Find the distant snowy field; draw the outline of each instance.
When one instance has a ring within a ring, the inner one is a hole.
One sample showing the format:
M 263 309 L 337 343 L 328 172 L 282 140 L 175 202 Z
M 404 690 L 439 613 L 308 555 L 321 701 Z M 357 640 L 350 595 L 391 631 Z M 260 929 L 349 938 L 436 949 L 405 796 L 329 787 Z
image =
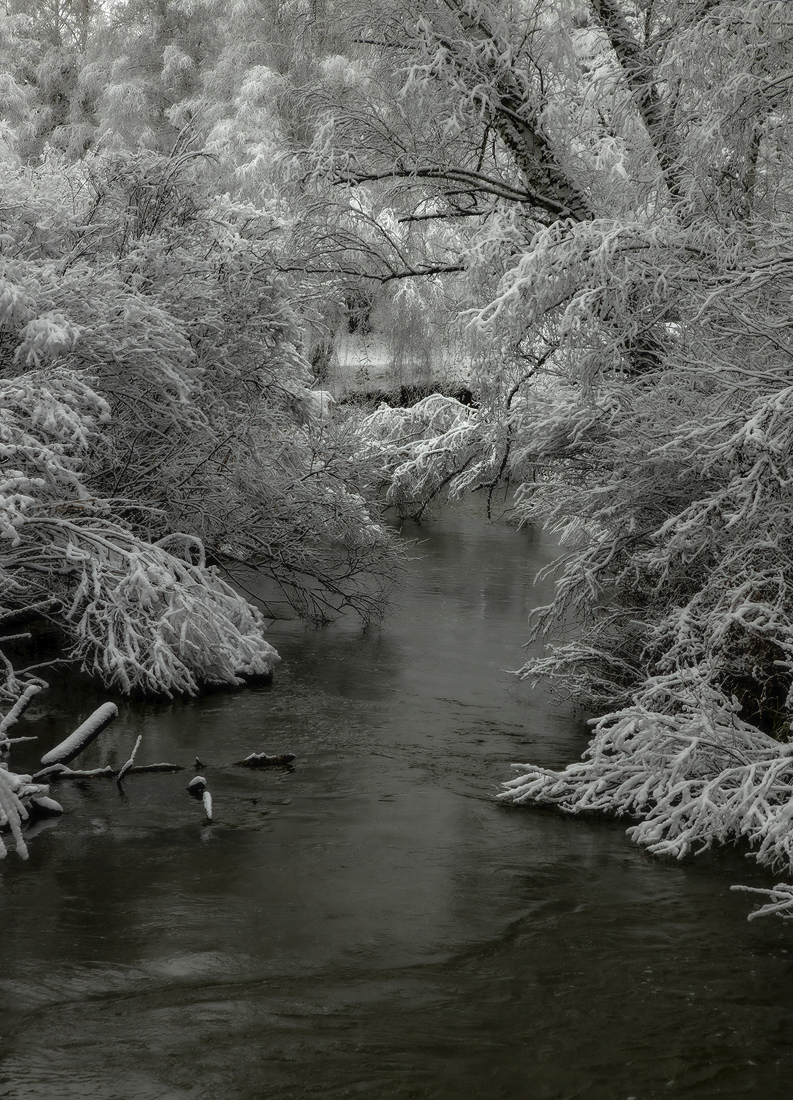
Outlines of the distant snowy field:
M 336 400 L 342 400 L 347 396 L 366 393 L 397 393 L 402 386 L 441 386 L 445 391 L 459 389 L 470 385 L 471 365 L 469 354 L 461 347 L 439 342 L 427 345 L 424 355 L 397 355 L 383 335 L 375 332 L 366 334 L 344 332 L 337 335 L 328 377 L 322 386 L 330 391 Z

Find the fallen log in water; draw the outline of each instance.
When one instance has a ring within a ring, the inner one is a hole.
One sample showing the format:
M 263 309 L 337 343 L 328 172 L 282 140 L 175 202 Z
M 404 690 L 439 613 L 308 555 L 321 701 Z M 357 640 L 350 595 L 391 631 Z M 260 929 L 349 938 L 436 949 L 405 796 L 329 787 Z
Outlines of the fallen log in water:
M 42 764 L 47 765 L 58 763 L 67 763 L 81 753 L 85 747 L 93 741 L 115 718 L 118 714 L 118 709 L 114 703 L 106 703 L 101 706 L 67 738 L 45 754 L 41 759 Z
M 74 779 L 97 778 L 114 778 L 117 774 L 114 768 L 107 766 L 88 770 L 72 769 L 63 764 L 54 764 L 36 773 L 32 778 L 36 780 L 44 779 L 53 780 L 64 778 Z
M 88 770 L 77 770 L 61 764 L 55 764 L 36 773 L 32 778 L 36 780 L 46 778 L 51 780 L 60 779 L 119 778 L 122 772 L 109 766 Z M 124 771 L 124 775 L 159 772 L 176 772 L 184 770 L 184 765 L 163 762 L 144 765 L 134 766 Z
M 175 772 L 185 770 L 185 765 L 164 762 L 159 762 L 146 765 L 137 765 L 129 769 L 128 774 L 138 774 L 154 772 Z
M 288 765 L 296 759 L 295 753 L 288 753 L 270 756 L 265 753 L 252 753 L 243 760 L 234 762 L 233 766 L 255 768 L 278 766 Z
M 34 775 L 21 775 L 9 770 L 6 758 L 12 745 L 32 738 L 24 737 L 10 738 L 7 731 L 12 727 L 44 685 L 43 681 L 21 685 L 13 679 L 11 667 L 7 661 L 6 683 L 0 687 L 14 699 L 5 717 L 0 712 L 0 752 L 3 758 L 0 764 L 0 830 L 9 830 L 15 842 L 17 854 L 25 860 L 28 854 L 21 826 L 35 817 L 39 819 L 63 813 L 63 807 L 49 795 L 50 783 L 62 780 L 116 779 L 120 787 L 122 779 L 131 774 L 179 772 L 185 770 L 184 765 L 166 762 L 138 765 L 134 763 L 142 739 L 138 736 L 128 760 L 118 769 L 108 765 L 91 769 L 75 769 L 68 765 L 119 715 L 115 703 L 104 703 L 71 734 L 41 757 L 43 767 Z M 273 754 L 253 753 L 231 765 L 253 769 L 290 765 L 296 758 L 294 753 Z M 207 822 L 213 821 L 213 801 L 204 776 L 195 776 L 187 788 L 202 803 Z M 6 845 L 0 835 L 0 859 L 6 855 Z M 194 767 L 203 769 L 204 764 L 196 757 Z

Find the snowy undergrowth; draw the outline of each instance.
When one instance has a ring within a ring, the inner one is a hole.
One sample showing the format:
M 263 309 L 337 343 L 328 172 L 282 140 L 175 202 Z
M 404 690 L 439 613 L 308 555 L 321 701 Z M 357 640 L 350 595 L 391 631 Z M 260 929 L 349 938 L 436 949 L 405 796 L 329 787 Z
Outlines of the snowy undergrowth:
M 6 615 L 14 611 L 44 614 L 59 622 L 73 656 L 83 668 L 123 691 L 195 694 L 203 683 L 235 685 L 271 672 L 279 657 L 263 636 L 265 625 L 261 614 L 205 563 L 202 542 L 194 536 L 172 534 L 152 544 L 124 524 L 112 502 L 91 496 L 86 478 L 89 449 L 110 420 L 107 403 L 74 373 L 55 365 L 0 381 L 0 453 L 4 461 L 0 495 L 0 607 Z
M 707 707 L 693 696 L 673 715 L 638 704 L 593 720 L 593 736 L 582 759 L 557 771 L 530 764 L 514 764 L 517 777 L 505 783 L 499 799 L 515 804 L 550 805 L 566 813 L 604 812 L 638 819 L 628 830 L 630 838 L 654 854 L 680 859 L 718 844 L 745 839 L 758 862 L 775 870 L 793 865 L 793 744 L 781 744 L 740 718 L 738 701 L 714 694 Z M 793 914 L 793 893 L 787 904 Z
M 284 240 L 271 212 L 213 194 L 199 153 L 102 154 L 74 165 L 48 155 L 34 171 L 0 162 L 5 201 L 0 213 L 0 610 L 44 612 L 60 623 L 83 666 L 124 691 L 193 692 L 203 683 L 230 683 L 271 670 L 276 655 L 262 637 L 263 617 L 225 582 L 250 587 L 252 571 L 264 577 L 300 616 L 323 623 L 350 609 L 368 621 L 381 615 L 399 556 L 396 540 L 381 522 L 369 471 L 349 447 L 344 426 L 317 404 L 303 350 L 304 324 L 295 288 L 277 273 L 276 255 Z M 29 231 L 32 224 L 48 226 L 46 234 Z
M 7 759 L 8 752 L 15 740 L 9 736 L 9 731 L 44 686 L 44 682 L 35 677 L 24 682 L 19 680 L 5 654 L 0 651 L 0 663 L 4 668 L 3 680 L 0 684 L 0 701 L 5 705 L 10 704 L 4 716 L 0 717 L 0 830 L 8 828 L 15 843 L 17 853 L 23 860 L 29 857 L 21 825 L 29 819 L 31 810 L 39 809 L 45 812 L 61 812 L 61 806 L 48 798 L 50 786 L 34 782 L 30 775 L 20 775 L 9 770 Z M 0 832 L 0 859 L 6 858 L 7 850 L 6 844 Z

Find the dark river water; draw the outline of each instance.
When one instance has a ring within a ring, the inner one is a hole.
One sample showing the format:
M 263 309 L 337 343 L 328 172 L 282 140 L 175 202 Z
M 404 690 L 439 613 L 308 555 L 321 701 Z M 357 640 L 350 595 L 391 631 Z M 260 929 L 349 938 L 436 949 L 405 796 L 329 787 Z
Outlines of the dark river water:
M 283 658 L 272 687 L 213 694 L 196 701 L 131 706 L 81 759 L 83 766 L 124 762 L 138 733 L 144 735 L 137 762 L 202 760 L 215 805 L 211 826 L 185 788 L 192 773 L 129 776 L 121 793 L 111 780 L 59 784 L 56 793 L 67 815 L 32 839 L 27 865 L 12 854 L 0 866 L 0 1097 L 107 1100 L 358 1099 L 654 1100 L 667 1097 L 788 1097 L 793 1066 L 793 923 L 745 920 L 753 901 L 728 886 L 768 880 L 736 851 L 680 863 L 656 860 L 628 843 L 623 824 L 501 806 L 492 798 L 514 759 L 561 765 L 580 754 L 586 739 L 580 718 L 504 672 L 522 664 L 527 612 L 549 592 L 532 588 L 532 575 L 554 552 L 540 538 L 457 513 L 403 532 L 418 543 L 407 580 L 384 627 L 361 633 L 350 625 L 319 632 L 281 622 L 270 633 Z M 41 740 L 15 749 L 14 767 L 27 768 L 100 700 L 53 690 L 50 714 L 28 723 Z M 294 769 L 251 772 L 228 765 L 253 751 L 297 753 Z

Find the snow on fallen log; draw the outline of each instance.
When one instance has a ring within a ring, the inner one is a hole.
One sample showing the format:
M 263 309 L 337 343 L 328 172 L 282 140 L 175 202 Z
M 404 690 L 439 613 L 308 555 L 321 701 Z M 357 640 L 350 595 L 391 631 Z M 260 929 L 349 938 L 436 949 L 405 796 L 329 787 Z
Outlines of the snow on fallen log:
M 233 766 L 254 768 L 281 766 L 289 764 L 296 759 L 295 753 L 288 753 L 270 756 L 265 753 L 253 753 L 242 760 L 234 762 Z
M 95 769 L 85 770 L 74 770 L 63 764 L 54 764 L 35 773 L 32 778 L 36 780 L 46 778 L 52 780 L 61 779 L 106 778 L 112 778 L 116 776 L 116 771 L 109 765 Z
M 56 764 L 41 770 L 34 775 L 33 780 L 47 778 L 51 780 L 68 779 L 107 778 L 117 778 L 119 774 L 114 768 L 108 765 L 103 767 L 87 770 L 74 770 L 65 765 Z M 125 774 L 159 773 L 174 772 L 185 770 L 184 765 L 163 762 L 144 765 L 136 765 L 130 768 Z
M 66 739 L 42 756 L 41 763 L 47 765 L 58 763 L 67 763 L 80 754 L 115 718 L 118 714 L 118 709 L 114 703 L 106 703 L 101 706 Z

